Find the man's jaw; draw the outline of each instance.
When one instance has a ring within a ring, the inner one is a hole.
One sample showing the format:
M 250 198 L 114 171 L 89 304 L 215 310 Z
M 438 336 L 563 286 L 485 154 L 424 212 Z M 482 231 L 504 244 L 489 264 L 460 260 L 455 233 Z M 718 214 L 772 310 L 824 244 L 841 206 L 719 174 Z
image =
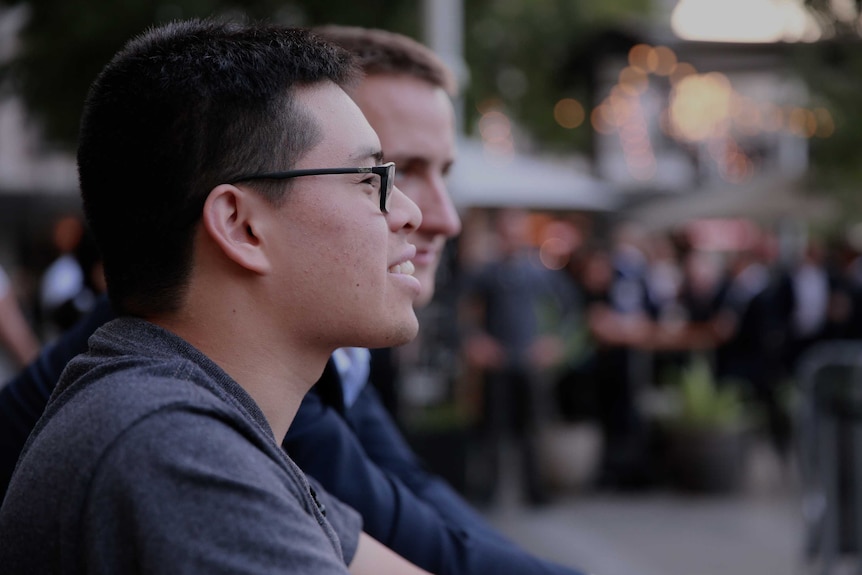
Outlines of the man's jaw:
M 414 308 L 420 308 L 425 306 L 430 302 L 433 297 L 435 288 L 436 272 L 437 267 L 436 263 L 424 266 L 417 266 L 414 275 L 420 282 L 421 286 L 421 292 L 414 302 Z

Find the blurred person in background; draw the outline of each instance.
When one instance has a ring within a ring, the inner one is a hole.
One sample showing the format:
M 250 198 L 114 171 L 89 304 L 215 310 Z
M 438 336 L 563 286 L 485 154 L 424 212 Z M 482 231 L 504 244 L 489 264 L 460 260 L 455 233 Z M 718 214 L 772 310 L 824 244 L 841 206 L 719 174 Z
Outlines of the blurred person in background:
M 837 264 L 821 240 L 814 238 L 808 238 L 802 254 L 789 271 L 786 288 L 792 312 L 789 334 L 786 340 L 785 362 L 788 373 L 795 373 L 800 357 L 818 342 L 850 336 L 850 322 L 853 316 L 853 292 L 850 280 Z
M 715 376 L 720 385 L 741 385 L 745 394 L 758 403 L 764 411 L 772 442 L 778 454 L 786 457 L 790 446 L 791 423 L 780 393 L 780 385 L 785 374 L 781 355 L 789 332 L 792 314 L 785 281 L 777 270 L 772 238 L 764 233 L 756 243 L 733 254 L 728 265 L 728 272 L 716 312 L 711 321 L 716 343 L 715 354 Z
M 683 329 L 688 319 L 688 314 L 682 299 L 684 272 L 682 264 L 685 258 L 685 252 L 688 248 L 684 239 L 669 231 L 652 231 L 647 238 L 645 249 L 648 262 L 645 277 L 646 290 L 649 303 L 648 307 L 650 319 L 655 322 L 655 331 L 665 338 Z M 654 348 L 650 351 L 651 342 L 643 342 L 649 356 L 651 378 L 650 385 L 654 386 L 666 381 L 668 374 L 674 373 L 690 359 L 687 350 Z
M 680 304 L 685 313 L 686 321 L 701 324 L 710 320 L 716 312 L 718 303 L 722 297 L 723 281 L 723 268 L 718 256 L 698 249 L 691 249 L 683 256 L 682 267 L 682 282 L 680 288 Z
M 620 318 L 613 312 L 610 305 L 610 291 L 613 279 L 613 269 L 609 251 L 604 247 L 591 242 L 573 256 L 566 268 L 570 280 L 577 293 L 577 303 L 580 308 L 575 335 L 576 342 L 572 342 L 567 346 L 566 365 L 555 382 L 556 397 L 561 414 L 566 421 L 594 421 L 600 425 L 604 443 L 608 443 L 609 426 L 608 409 L 616 404 L 608 386 L 603 386 L 609 366 L 607 362 L 610 357 L 604 353 L 606 346 L 619 343 L 617 334 Z
M 53 243 L 58 255 L 43 273 L 40 285 L 40 312 L 46 333 L 46 338 L 50 340 L 71 327 L 82 317 L 91 311 L 95 305 L 97 295 L 105 291 L 99 252 L 91 233 L 81 217 L 74 215 L 63 215 L 55 222 L 53 228 Z
M 636 222 L 622 221 L 613 228 L 608 256 L 612 274 L 606 295 L 607 301 L 591 314 L 590 327 L 600 345 L 597 371 L 598 375 L 599 398 L 604 444 L 596 487 L 604 489 L 638 489 L 653 484 L 652 464 L 649 446 L 650 439 L 646 416 L 641 412 L 640 397 L 652 367 L 643 348 L 647 341 L 656 316 L 649 284 L 649 264 L 646 233 Z
M 542 315 L 560 317 L 568 307 L 568 297 L 561 273 L 544 267 L 531 243 L 530 213 L 518 208 L 503 208 L 496 214 L 493 227 L 497 244 L 497 256 L 478 270 L 466 270 L 460 304 L 463 335 L 463 350 L 466 363 L 481 373 L 483 408 L 481 418 L 482 434 L 489 458 L 490 476 L 499 477 L 503 473 L 501 459 L 505 448 L 511 440 L 518 446 L 521 488 L 530 504 L 547 504 L 548 493 L 543 481 L 537 449 L 538 431 L 542 413 L 542 388 L 546 387 L 541 380 L 547 370 L 562 361 L 565 344 L 557 333 L 542 330 Z M 552 309 L 550 313 L 542 311 L 547 305 Z
M 11 358 L 13 366 L 19 369 L 25 366 L 36 357 L 39 352 L 41 344 L 39 339 L 23 311 L 14 289 L 11 279 L 2 267 L 0 267 L 0 343 Z
M 679 298 L 682 281 L 682 273 L 679 250 L 669 233 L 655 232 L 646 239 L 646 246 L 647 268 L 645 274 L 645 280 L 647 295 L 657 321 L 677 321 L 679 317 Z
M 68 214 L 58 217 L 52 227 L 52 243 L 56 256 L 42 274 L 39 289 L 40 314 L 45 325 L 49 338 L 66 329 L 75 321 L 75 317 L 69 317 L 68 306 L 83 288 L 84 282 L 84 272 L 76 257 L 75 252 L 82 240 L 84 233 L 84 224 L 79 216 Z M 70 305 L 74 310 L 74 303 Z
M 848 339 L 862 339 L 862 251 L 851 236 L 836 242 L 834 249 L 834 256 L 840 281 L 842 281 L 849 299 L 850 310 L 842 331 L 841 336 Z
M 534 557 L 497 532 L 443 479 L 427 469 L 408 444 L 380 398 L 368 349 L 353 348 L 334 353 L 320 380 L 304 398 L 282 445 L 295 462 L 332 494 L 361 513 L 366 533 L 427 571 L 443 574 L 530 573 L 576 575 L 579 571 Z M 409 238 L 417 247 L 414 274 L 423 285 L 415 305 L 426 305 L 434 294 L 434 279 L 446 240 L 459 233 L 461 224 L 447 191 L 445 177 L 456 157 L 454 111 L 450 98 L 458 88 L 453 74 L 428 48 L 405 36 L 385 31 L 341 26 L 323 26 L 317 32 L 352 52 L 366 75 L 350 93 L 380 138 L 385 158 L 397 162 L 396 185 L 421 208 L 422 223 Z M 47 350 L 0 393 L 0 439 L 0 480 L 10 472 L 25 440 L 67 360 L 86 347 L 86 337 L 112 313 L 103 299 L 96 310 Z

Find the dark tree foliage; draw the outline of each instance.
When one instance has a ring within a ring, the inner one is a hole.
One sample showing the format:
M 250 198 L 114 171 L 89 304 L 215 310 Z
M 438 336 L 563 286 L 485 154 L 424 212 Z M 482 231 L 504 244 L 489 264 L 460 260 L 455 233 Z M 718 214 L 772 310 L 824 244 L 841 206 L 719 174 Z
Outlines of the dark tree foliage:
M 792 52 L 792 61 L 795 69 L 805 81 L 809 89 L 812 106 L 821 106 L 829 110 L 834 120 L 835 130 L 829 138 L 814 138 L 810 140 L 810 169 L 808 173 L 809 187 L 813 193 L 826 193 L 839 202 L 841 223 L 850 223 L 857 220 L 862 212 L 862 199 L 858 192 L 858 183 L 862 177 L 862 110 L 858 104 L 862 88 L 862 42 L 860 20 L 862 16 L 862 0 L 852 0 L 841 10 L 836 10 L 832 0 L 802 0 L 815 17 L 823 33 L 823 38 L 815 44 L 798 44 Z
M 827 138 L 813 137 L 809 142 L 810 168 L 808 172 L 809 188 L 815 193 L 827 193 L 839 202 L 841 218 L 846 223 L 858 219 L 862 211 L 862 199 L 858 192 L 858 183 L 862 177 L 862 110 L 859 105 L 859 99 L 862 92 L 862 40 L 857 36 L 846 35 L 812 45 L 800 45 L 794 50 L 792 60 L 795 69 L 805 81 L 810 93 L 811 107 L 824 107 L 831 113 L 836 130 Z
M 75 149 L 79 118 L 88 87 L 99 71 L 129 38 L 150 26 L 173 19 L 214 15 L 229 18 L 260 18 L 295 25 L 311 25 L 329 23 L 372 25 L 393 29 L 416 36 L 418 29 L 417 9 L 418 1 L 370 0 L 359 2 L 344 0 L 289 2 L 282 0 L 175 0 L 171 2 L 154 0 L 29 0 L 27 21 L 20 33 L 20 48 L 13 59 L 0 65 L 0 75 L 4 89 L 11 89 L 22 95 L 33 121 L 39 124 L 49 144 L 66 149 Z M 0 8 L 15 6 L 17 2 L 0 0 Z
M 859 19 L 862 14 L 862 0 L 849 0 L 850 11 L 836 11 L 833 0 L 803 0 L 804 4 L 816 18 L 821 27 L 829 36 L 842 37 L 847 36 L 858 37 L 860 32 Z
M 582 52 L 597 32 L 620 22 L 627 22 L 649 11 L 650 0 L 620 0 L 597 2 L 580 2 L 569 0 L 476 0 L 466 2 L 465 16 L 466 56 L 471 72 L 471 85 L 466 95 L 468 128 L 478 115 L 478 110 L 493 102 L 515 119 L 537 147 L 562 151 L 589 151 L 591 144 L 591 129 L 588 121 L 575 129 L 566 129 L 557 124 L 553 115 L 553 107 L 560 98 L 573 97 L 587 107 L 591 97 L 588 75 L 572 68 L 572 59 L 578 55 L 590 58 Z
M 130 37 L 149 26 L 171 19 L 215 14 L 225 16 L 264 18 L 292 25 L 311 25 L 334 23 L 385 28 L 423 40 L 422 0 L 175 0 L 29 0 L 29 17 L 21 33 L 21 46 L 16 58 L 0 65 L 0 86 L 21 93 L 33 119 L 41 126 L 49 144 L 73 150 L 76 141 L 79 115 L 89 84 L 108 59 Z M 529 139 L 546 147 L 582 150 L 589 145 L 589 125 L 573 130 L 562 129 L 553 119 L 553 104 L 567 95 L 586 103 L 588 87 L 576 78 L 563 76 L 571 47 L 590 30 L 648 8 L 649 0 L 609 0 L 599 3 L 574 2 L 570 0 L 464 0 L 464 49 L 470 79 L 464 90 L 468 133 L 474 130 L 479 104 L 494 101 L 515 120 Z M 0 8 L 18 5 L 18 0 L 0 0 Z

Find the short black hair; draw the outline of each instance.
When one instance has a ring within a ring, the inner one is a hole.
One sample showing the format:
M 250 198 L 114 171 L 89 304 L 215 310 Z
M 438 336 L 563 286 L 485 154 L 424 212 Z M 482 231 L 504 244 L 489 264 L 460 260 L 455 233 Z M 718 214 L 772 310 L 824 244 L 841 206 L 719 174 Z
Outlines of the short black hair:
M 232 182 L 240 173 L 289 169 L 321 136 L 307 114 L 293 101 L 295 87 L 330 81 L 345 87 L 354 82 L 358 74 L 351 54 L 309 30 L 251 21 L 227 21 L 210 18 L 178 21 L 152 28 L 129 41 L 113 58 L 92 84 L 83 111 L 77 159 L 84 211 L 100 249 L 111 302 L 118 313 L 145 315 L 178 309 L 185 292 L 190 271 L 194 235 L 206 197 L 216 185 Z M 258 186 L 275 203 L 286 186 Z

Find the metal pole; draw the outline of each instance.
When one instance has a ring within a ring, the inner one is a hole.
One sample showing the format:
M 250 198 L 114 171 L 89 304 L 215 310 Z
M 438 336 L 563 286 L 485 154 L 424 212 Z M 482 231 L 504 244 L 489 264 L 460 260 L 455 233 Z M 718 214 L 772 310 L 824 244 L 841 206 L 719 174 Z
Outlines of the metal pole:
M 464 50 L 463 43 L 464 33 L 463 0 L 423 0 L 423 25 L 424 41 L 456 74 L 462 92 L 466 87 L 469 77 L 463 54 Z M 463 97 L 459 95 L 454 102 L 456 118 L 456 129 L 460 135 L 463 131 Z

